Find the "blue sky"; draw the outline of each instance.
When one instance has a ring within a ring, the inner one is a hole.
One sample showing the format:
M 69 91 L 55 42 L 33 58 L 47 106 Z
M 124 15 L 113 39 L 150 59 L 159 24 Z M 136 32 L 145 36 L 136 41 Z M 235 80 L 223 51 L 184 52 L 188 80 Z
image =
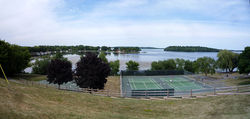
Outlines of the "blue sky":
M 25 46 L 44 45 L 68 45 L 119 46 L 140 46 L 165 47 L 173 45 L 181 45 L 204 46 L 225 49 L 243 49 L 247 46 L 250 46 L 250 7 L 249 0 L 0 0 L 1 11 L 0 12 L 0 38 L 12 43 Z

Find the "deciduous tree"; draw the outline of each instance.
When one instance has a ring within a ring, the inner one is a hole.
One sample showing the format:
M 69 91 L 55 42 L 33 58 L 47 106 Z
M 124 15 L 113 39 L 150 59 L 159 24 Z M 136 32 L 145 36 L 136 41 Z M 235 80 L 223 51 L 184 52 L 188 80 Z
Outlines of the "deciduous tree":
M 110 68 L 108 64 L 103 61 L 99 58 L 98 58 L 96 54 L 92 53 L 87 53 L 84 58 L 83 56 L 78 63 L 77 61 L 77 66 L 75 75 L 76 77 L 75 79 L 78 86 L 82 88 L 100 89 L 103 89 L 105 84 L 107 81 L 106 79 L 107 77 L 110 73 Z

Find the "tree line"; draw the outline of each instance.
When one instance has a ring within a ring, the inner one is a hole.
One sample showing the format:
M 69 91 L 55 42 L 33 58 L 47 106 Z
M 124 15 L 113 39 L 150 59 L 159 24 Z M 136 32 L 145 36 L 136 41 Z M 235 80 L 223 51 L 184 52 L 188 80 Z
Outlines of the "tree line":
M 232 72 L 235 70 L 234 69 L 238 68 L 240 74 L 241 73 L 249 73 L 250 71 L 250 47 L 246 47 L 244 51 L 240 54 L 235 53 L 231 51 L 226 50 L 222 50 L 217 54 L 218 60 L 214 60 L 213 58 L 207 57 L 201 57 L 194 61 L 187 60 L 176 58 L 178 59 L 170 59 L 162 61 L 155 61 L 151 63 L 151 70 L 155 71 L 156 70 L 183 70 L 194 73 L 204 73 L 205 75 L 210 74 L 214 74 L 216 69 L 221 69 L 225 71 L 226 72 Z M 138 70 L 139 65 L 138 63 L 133 61 L 129 61 L 127 65 L 127 70 Z
M 141 49 L 138 47 L 113 47 L 115 48 L 104 46 L 87 46 L 81 45 L 77 45 L 75 46 L 41 46 L 27 47 L 29 51 L 33 54 L 35 53 L 46 52 L 54 53 L 58 52 L 67 53 L 75 53 L 88 52 L 92 51 L 93 52 L 100 52 L 98 51 L 105 52 L 111 52 L 111 51 L 124 53 L 128 53 L 139 52 Z
M 170 51 L 185 52 L 217 52 L 221 51 L 218 49 L 205 47 L 197 46 L 170 46 L 168 47 L 167 47 L 163 50 L 166 51 Z

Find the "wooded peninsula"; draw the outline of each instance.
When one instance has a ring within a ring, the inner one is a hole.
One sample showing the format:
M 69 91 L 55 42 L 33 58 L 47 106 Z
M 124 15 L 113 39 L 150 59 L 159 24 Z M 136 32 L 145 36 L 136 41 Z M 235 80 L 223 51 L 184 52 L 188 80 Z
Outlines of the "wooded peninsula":
M 165 51 L 169 51 L 184 52 L 217 52 L 221 51 L 218 49 L 205 47 L 197 46 L 170 46 L 168 47 L 167 47 L 163 50 Z

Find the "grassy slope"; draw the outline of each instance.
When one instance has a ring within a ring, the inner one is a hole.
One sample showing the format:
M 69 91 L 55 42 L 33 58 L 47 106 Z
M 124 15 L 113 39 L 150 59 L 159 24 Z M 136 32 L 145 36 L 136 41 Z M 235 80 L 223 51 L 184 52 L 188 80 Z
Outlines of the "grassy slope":
M 87 119 L 96 118 L 105 118 L 109 119 L 116 118 L 126 119 L 124 118 L 141 119 L 154 118 L 161 119 L 172 118 L 176 119 L 183 118 L 219 118 L 217 119 L 226 118 L 250 118 L 250 95 L 243 95 L 221 96 L 212 97 L 196 99 L 168 100 L 165 101 L 155 100 L 121 99 L 119 98 L 115 99 L 107 97 L 97 96 L 93 96 L 89 94 L 62 91 L 51 88 L 46 88 L 35 86 L 27 86 L 20 84 L 12 83 L 8 85 L 6 83 L 3 79 L 0 79 L 0 118 L 16 118 L 20 119 L 39 118 L 43 119 L 60 118 L 66 118 L 64 119 L 73 118 L 89 118 Z

